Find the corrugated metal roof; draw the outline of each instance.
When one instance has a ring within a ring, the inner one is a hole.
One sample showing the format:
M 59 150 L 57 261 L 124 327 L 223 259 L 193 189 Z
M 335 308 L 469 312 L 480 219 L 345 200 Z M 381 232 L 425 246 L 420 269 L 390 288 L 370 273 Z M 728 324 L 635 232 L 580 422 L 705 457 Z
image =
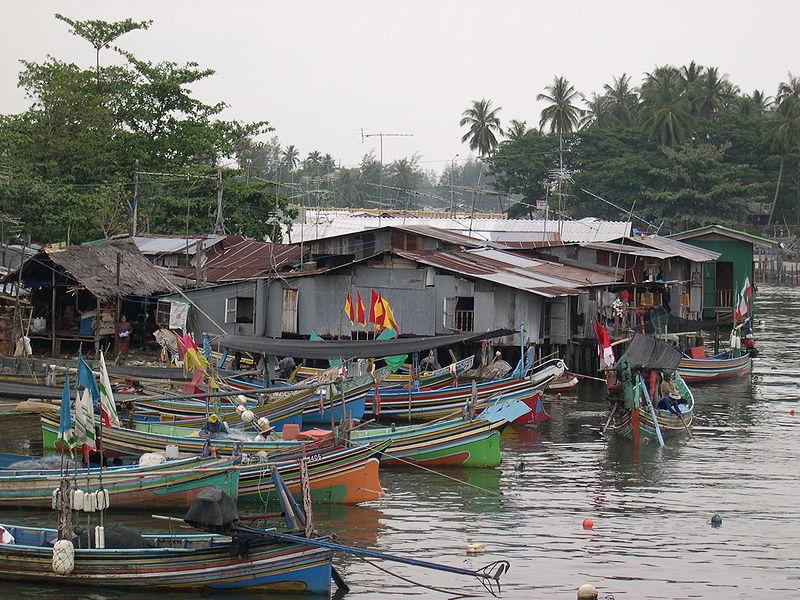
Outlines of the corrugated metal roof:
M 176 253 L 194 255 L 196 251 L 196 243 L 202 239 L 204 251 L 208 249 L 227 237 L 220 235 L 208 235 L 206 236 L 179 237 L 159 236 L 137 236 L 133 237 L 133 241 L 139 249 L 141 253 L 147 256 L 154 255 L 167 255 Z
M 614 221 L 605 221 L 593 218 L 587 218 L 576 221 L 566 221 L 514 219 L 452 217 L 445 215 L 439 218 L 408 217 L 403 215 L 391 216 L 384 215 L 376 216 L 353 215 L 319 210 L 305 209 L 305 223 L 292 223 L 290 234 L 284 227 L 283 241 L 296 243 L 301 239 L 308 241 L 359 232 L 391 225 L 396 226 L 415 226 L 419 225 L 437 228 L 478 239 L 497 243 L 551 241 L 558 237 L 565 242 L 607 241 L 632 234 L 630 222 Z
M 659 251 L 652 248 L 645 248 L 631 243 L 599 242 L 593 242 L 585 244 L 581 244 L 582 247 L 635 256 L 640 256 L 665 260 L 675 256 L 668 252 Z
M 715 234 L 751 243 L 755 245 L 771 248 L 776 246 L 777 242 L 767 238 L 747 232 L 737 230 L 719 225 L 711 225 L 678 233 L 668 236 L 674 240 L 688 240 L 705 235 L 711 234 Z
M 208 282 L 223 282 L 254 278 L 278 271 L 282 267 L 300 259 L 300 250 L 298 246 L 278 244 L 267 242 L 251 240 L 242 240 L 222 249 L 218 255 L 209 258 L 203 268 L 205 277 Z
M 587 281 L 580 281 L 573 279 L 579 270 L 564 271 L 562 276 L 559 272 L 560 265 L 545 261 L 528 259 L 494 249 L 481 248 L 461 251 L 392 251 L 396 254 L 413 261 L 470 277 L 521 290 L 549 298 L 580 294 L 582 288 L 592 284 Z
M 631 238 L 633 241 L 669 254 L 674 257 L 679 257 L 684 258 L 693 262 L 711 262 L 715 261 L 720 257 L 720 253 L 715 252 L 676 240 L 656 235 L 649 235 L 645 236 L 636 236 Z

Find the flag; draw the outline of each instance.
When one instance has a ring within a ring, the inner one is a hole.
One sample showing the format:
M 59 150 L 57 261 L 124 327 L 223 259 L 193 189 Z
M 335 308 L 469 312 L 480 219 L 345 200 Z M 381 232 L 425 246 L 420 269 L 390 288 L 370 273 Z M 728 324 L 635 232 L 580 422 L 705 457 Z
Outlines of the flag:
M 344 311 L 349 320 L 352 325 L 355 320 L 355 313 L 351 294 L 348 290 L 345 300 L 344 307 Z
M 77 389 L 83 388 L 89 392 L 93 405 L 100 401 L 100 393 L 95 378 L 95 376 L 88 364 L 80 354 L 79 357 L 78 366 Z
M 94 412 L 93 400 L 89 389 L 84 388 L 82 393 L 78 392 L 75 405 L 74 428 L 74 435 L 70 441 L 70 446 L 83 445 L 83 450 L 84 460 L 88 463 L 89 451 L 96 450 Z
M 99 385 L 101 412 L 104 423 L 106 427 L 120 427 L 121 425 L 116 409 L 114 397 L 103 354 L 101 350 L 100 355 L 100 381 Z
M 752 289 L 748 278 L 746 278 L 741 289 L 738 294 L 737 303 L 734 311 L 736 320 L 742 319 L 749 311 L 749 302 L 752 296 Z
M 62 440 L 66 442 L 73 436 L 72 425 L 72 419 L 71 402 L 69 382 L 69 371 L 67 371 L 61 398 L 58 439 Z
M 382 298 L 383 306 L 383 311 L 384 315 L 383 324 L 384 328 L 390 327 L 399 334 L 399 329 L 395 320 L 393 312 L 389 304 L 386 300 Z
M 366 321 L 365 308 L 359 291 L 357 291 L 356 300 L 356 321 L 359 325 L 364 326 L 366 325 Z
M 369 316 L 368 321 L 374 325 L 375 325 L 376 329 L 380 330 L 384 329 L 383 323 L 384 321 L 384 304 L 381 295 L 373 290 L 371 290 Z
M 594 327 L 598 342 L 598 356 L 601 368 L 605 365 L 610 367 L 615 363 L 615 357 L 606 328 L 595 318 L 594 323 Z

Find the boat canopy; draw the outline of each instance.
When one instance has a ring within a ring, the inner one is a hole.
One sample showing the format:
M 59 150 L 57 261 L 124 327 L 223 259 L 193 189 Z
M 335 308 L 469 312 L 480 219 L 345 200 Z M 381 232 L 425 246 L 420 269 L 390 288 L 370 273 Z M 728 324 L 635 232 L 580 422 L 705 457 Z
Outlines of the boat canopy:
M 676 369 L 683 357 L 680 351 L 673 346 L 652 336 L 636 333 L 624 354 L 619 358 L 618 363 L 627 362 L 631 369 L 646 368 L 672 371 Z
M 392 340 L 336 340 L 323 342 L 306 340 L 235 335 L 230 334 L 220 337 L 221 346 L 229 349 L 274 356 L 316 359 L 335 359 L 369 358 L 417 352 L 463 343 L 508 336 L 517 332 L 509 329 L 499 329 L 480 333 L 473 332 L 449 335 L 391 339 Z

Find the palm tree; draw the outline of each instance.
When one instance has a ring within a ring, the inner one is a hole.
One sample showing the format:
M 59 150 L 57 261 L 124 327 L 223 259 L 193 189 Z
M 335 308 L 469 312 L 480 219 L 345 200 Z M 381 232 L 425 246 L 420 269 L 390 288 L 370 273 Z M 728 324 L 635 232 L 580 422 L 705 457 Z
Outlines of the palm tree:
M 609 103 L 609 109 L 611 113 L 621 125 L 628 127 L 634 124 L 636 108 L 638 103 L 637 89 L 630 86 L 631 78 L 624 73 L 619 77 L 612 77 L 612 85 L 604 84 L 605 95 Z
M 684 96 L 687 100 L 688 108 L 687 112 L 693 116 L 697 115 L 697 89 L 700 85 L 704 75 L 705 67 L 696 63 L 692 60 L 689 65 L 685 65 L 677 71 L 681 79 L 681 85 Z
M 587 108 L 580 123 L 581 127 L 592 126 L 598 128 L 608 127 L 619 121 L 613 113 L 613 103 L 611 99 L 608 95 L 598 95 L 593 92 L 591 100 L 585 100 Z
M 514 119 L 512 119 L 509 124 L 508 128 L 504 134 L 508 141 L 512 142 L 523 137 L 528 131 L 527 122 Z
M 726 75 L 720 75 L 718 67 L 708 67 L 696 87 L 696 98 L 695 103 L 698 115 L 709 118 L 721 111 L 726 105 L 728 100 L 734 92 Z
M 461 143 L 468 142 L 470 149 L 477 150 L 478 154 L 483 157 L 491 153 L 498 144 L 497 135 L 502 135 L 503 132 L 498 114 L 502 107 L 492 108 L 492 101 L 484 99 L 472 101 L 472 106 L 462 113 L 462 117 L 459 124 L 463 127 L 468 126 L 468 131 L 462 136 Z
M 290 145 L 285 148 L 281 154 L 281 158 L 283 165 L 287 168 L 289 172 L 293 172 L 299 164 L 299 151 L 294 145 Z
M 657 142 L 665 146 L 670 147 L 683 140 L 686 134 L 688 116 L 688 103 L 683 93 L 681 77 L 677 70 L 672 67 L 659 67 L 652 73 L 647 73 L 645 82 L 641 90 L 641 106 L 643 118 L 643 126 L 651 131 Z
M 562 76 L 557 76 L 552 84 L 546 87 L 547 94 L 537 94 L 537 101 L 543 101 L 549 104 L 541 113 L 540 126 L 543 130 L 548 124 L 550 133 L 557 133 L 561 139 L 564 134 L 577 130 L 580 125 L 580 120 L 584 111 L 574 103 L 582 99 L 582 94 L 576 90 L 572 84 Z
M 738 99 L 738 112 L 744 116 L 763 116 L 768 111 L 772 104 L 772 97 L 767 96 L 766 93 L 760 90 L 755 90 L 749 95 L 744 95 Z
M 779 104 L 788 101 L 796 103 L 800 103 L 800 77 L 794 76 L 789 71 L 788 76 L 788 81 L 780 83 L 776 97 L 776 103 Z
M 771 127 L 769 133 L 772 143 L 772 147 L 781 154 L 781 158 L 775 192 L 772 203 L 768 225 L 771 225 L 780 189 L 785 160 L 789 154 L 800 146 L 800 103 L 791 95 L 786 93 L 789 87 L 783 88 L 788 84 L 782 83 L 780 87 L 778 97 L 784 98 L 778 103 L 771 120 Z

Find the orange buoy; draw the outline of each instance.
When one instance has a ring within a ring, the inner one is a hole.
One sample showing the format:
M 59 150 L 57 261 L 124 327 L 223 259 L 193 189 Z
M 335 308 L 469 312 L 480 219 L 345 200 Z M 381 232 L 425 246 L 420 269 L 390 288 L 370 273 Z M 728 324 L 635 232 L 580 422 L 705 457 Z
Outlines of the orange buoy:
M 588 518 L 587 518 L 585 519 L 584 519 L 582 524 L 584 530 L 592 530 L 593 528 L 593 523 L 592 519 Z

